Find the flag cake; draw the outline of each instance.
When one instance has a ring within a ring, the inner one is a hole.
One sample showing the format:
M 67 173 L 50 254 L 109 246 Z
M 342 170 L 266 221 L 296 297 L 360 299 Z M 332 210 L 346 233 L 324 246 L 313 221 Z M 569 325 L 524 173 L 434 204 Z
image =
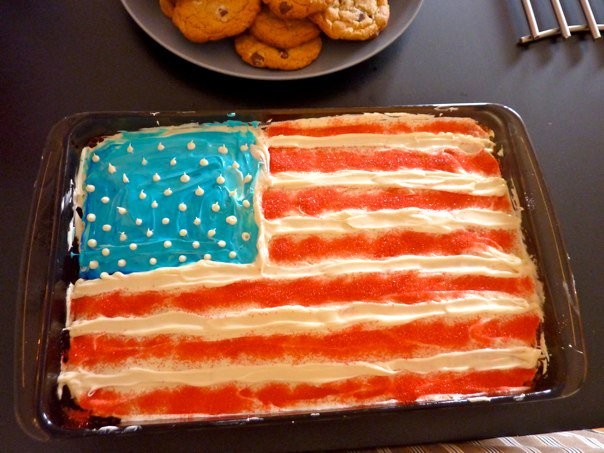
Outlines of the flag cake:
M 79 263 L 79 279 L 68 289 L 66 331 L 68 337 L 58 378 L 58 394 L 89 416 L 118 418 L 123 422 L 168 419 L 208 419 L 316 412 L 365 407 L 388 407 L 438 401 L 520 394 L 532 390 L 545 354 L 541 343 L 542 291 L 523 238 L 520 217 L 498 163 L 493 131 L 469 118 L 400 113 L 365 113 L 248 123 L 233 121 L 122 131 L 83 149 L 76 182 L 74 234 Z

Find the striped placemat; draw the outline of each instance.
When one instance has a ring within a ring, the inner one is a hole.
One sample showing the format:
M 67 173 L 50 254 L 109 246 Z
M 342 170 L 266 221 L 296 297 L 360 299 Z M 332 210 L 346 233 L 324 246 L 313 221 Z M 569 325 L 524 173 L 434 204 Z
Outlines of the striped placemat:
M 382 448 L 371 450 L 349 450 L 348 453 L 365 453 L 370 451 L 374 453 L 472 453 L 525 452 L 535 453 L 548 452 L 566 452 L 571 453 L 594 452 L 604 452 L 604 428 L 599 429 L 579 430 L 535 435 L 493 438 L 457 443 L 443 443 L 401 447 Z

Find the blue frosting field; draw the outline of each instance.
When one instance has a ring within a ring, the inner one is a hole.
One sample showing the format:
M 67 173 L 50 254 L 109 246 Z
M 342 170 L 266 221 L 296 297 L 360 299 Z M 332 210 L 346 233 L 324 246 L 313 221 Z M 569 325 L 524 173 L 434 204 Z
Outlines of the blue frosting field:
M 256 259 L 258 227 L 255 221 L 253 200 L 255 180 L 260 164 L 248 149 L 257 141 L 250 128 L 221 131 L 198 130 L 165 135 L 167 130 L 159 128 L 151 131 L 123 132 L 121 137 L 106 140 L 96 147 L 85 162 L 86 176 L 83 186 L 87 193 L 83 208 L 84 229 L 80 245 L 80 276 L 87 279 L 98 278 L 102 272 L 113 273 L 117 271 L 124 273 L 146 271 L 157 268 L 181 266 L 203 259 L 235 263 L 250 263 Z M 230 126 L 241 125 L 229 121 Z

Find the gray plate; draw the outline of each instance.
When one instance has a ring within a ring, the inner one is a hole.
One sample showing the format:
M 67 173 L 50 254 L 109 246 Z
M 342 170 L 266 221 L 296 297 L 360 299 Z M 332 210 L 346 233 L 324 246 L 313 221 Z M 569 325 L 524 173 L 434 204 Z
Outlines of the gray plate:
M 221 73 L 250 79 L 273 80 L 288 80 L 309 78 L 339 71 L 359 63 L 371 57 L 384 49 L 397 39 L 409 26 L 417 15 L 423 0 L 397 0 L 390 2 L 390 17 L 389 24 L 376 39 L 363 42 L 349 42 L 324 39 L 322 52 L 316 61 L 307 67 L 296 71 L 277 71 L 255 68 L 244 63 L 234 51 L 232 39 L 200 44 L 188 41 L 161 11 L 157 0 L 121 0 L 124 7 L 137 24 L 153 39 L 171 52 L 196 65 Z

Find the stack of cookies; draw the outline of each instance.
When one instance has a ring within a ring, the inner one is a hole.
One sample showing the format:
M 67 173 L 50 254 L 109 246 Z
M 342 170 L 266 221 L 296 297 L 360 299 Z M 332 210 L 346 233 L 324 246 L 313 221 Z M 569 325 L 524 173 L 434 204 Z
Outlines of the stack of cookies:
M 361 41 L 375 38 L 388 23 L 389 13 L 388 0 L 159 0 L 160 7 L 187 39 L 200 43 L 235 37 L 235 50 L 245 62 L 255 67 L 282 70 L 297 70 L 309 65 L 319 56 L 322 48 L 322 40 L 325 35 L 330 39 Z

